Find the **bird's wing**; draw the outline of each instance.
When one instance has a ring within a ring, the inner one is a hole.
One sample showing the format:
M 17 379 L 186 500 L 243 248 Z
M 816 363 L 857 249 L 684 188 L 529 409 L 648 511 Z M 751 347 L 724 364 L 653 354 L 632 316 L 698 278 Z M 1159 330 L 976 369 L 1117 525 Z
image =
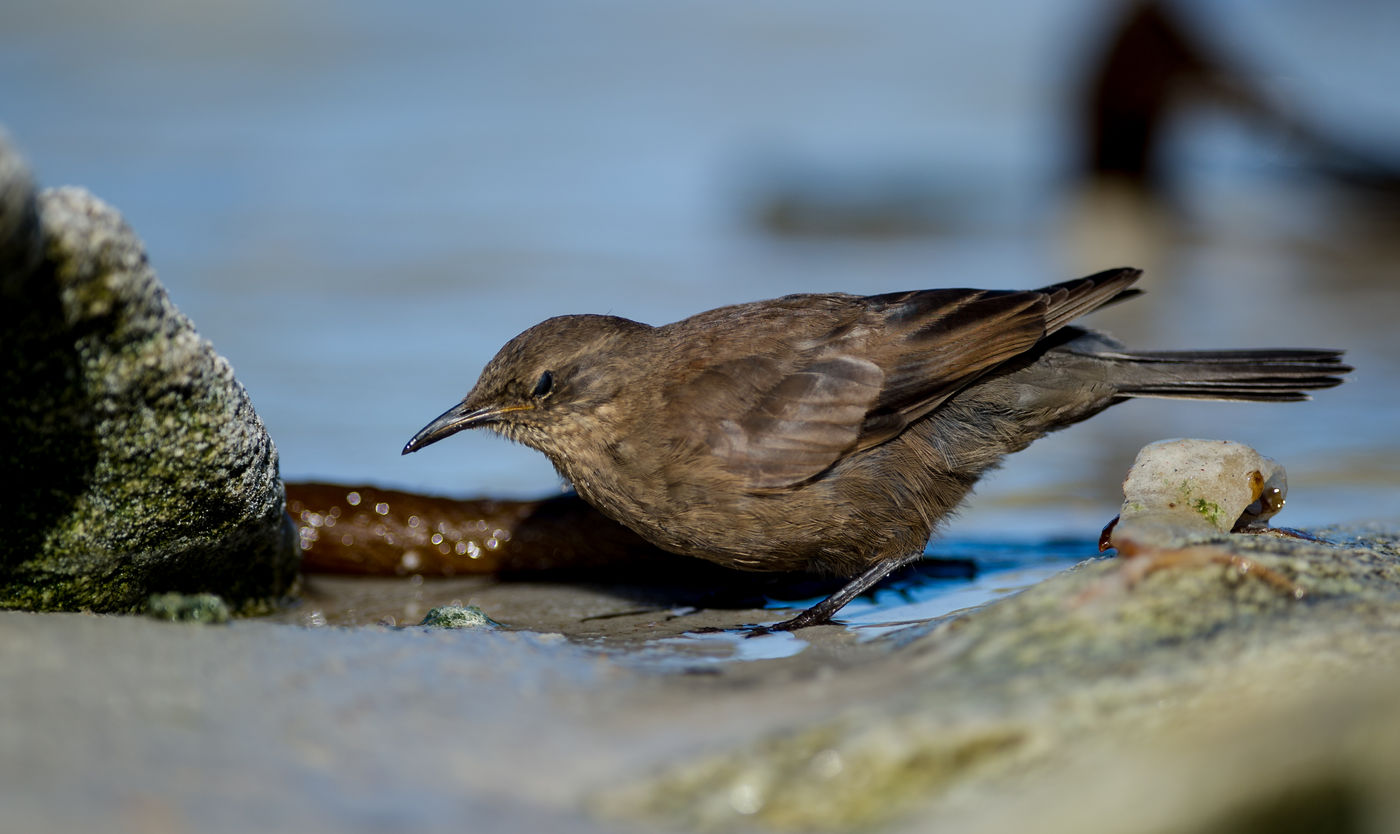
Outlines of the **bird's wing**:
M 929 414 L 954 393 L 997 366 L 1033 347 L 1038 341 L 1090 311 L 1138 291 L 1127 289 L 1142 273 L 1135 269 L 1116 269 L 1030 291 L 931 290 L 872 297 L 872 309 L 881 318 L 895 346 L 883 367 L 886 377 L 881 393 L 866 417 L 855 451 L 872 447 L 901 433 L 909 424 Z
M 813 358 L 796 366 L 767 356 L 755 355 L 711 365 L 686 386 L 687 402 L 679 413 L 689 426 L 685 433 L 703 449 L 706 460 L 743 480 L 748 489 L 758 491 L 781 488 L 809 479 L 832 465 L 857 440 L 864 417 L 879 394 L 884 374 L 874 362 L 857 356 L 836 354 Z
M 823 329 L 814 337 L 809 323 L 777 315 L 758 324 L 776 331 L 769 334 L 746 333 L 761 347 L 733 360 L 706 363 L 705 370 L 665 393 L 677 421 L 672 436 L 683 436 L 702 449 L 706 459 L 758 491 L 783 489 L 815 477 L 847 454 L 889 440 L 980 375 L 1035 345 L 1044 335 L 1120 293 L 1135 275 L 1124 281 L 1105 282 L 1098 276 L 1027 292 L 957 289 L 918 291 L 859 299 L 843 297 L 848 315 L 822 318 Z

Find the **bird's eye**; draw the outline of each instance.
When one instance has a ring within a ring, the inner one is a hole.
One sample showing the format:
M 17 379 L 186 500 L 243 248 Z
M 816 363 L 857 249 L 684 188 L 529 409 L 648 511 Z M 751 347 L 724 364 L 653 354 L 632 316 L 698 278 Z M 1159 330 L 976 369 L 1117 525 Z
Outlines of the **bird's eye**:
M 540 375 L 531 395 L 536 398 L 542 398 L 548 395 L 552 390 L 554 379 L 551 371 L 546 370 Z

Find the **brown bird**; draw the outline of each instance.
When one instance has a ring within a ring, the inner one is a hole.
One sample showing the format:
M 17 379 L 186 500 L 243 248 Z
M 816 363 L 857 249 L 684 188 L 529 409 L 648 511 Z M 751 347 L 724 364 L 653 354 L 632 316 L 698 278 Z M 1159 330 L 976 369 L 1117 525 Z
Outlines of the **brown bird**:
M 466 428 L 485 426 L 544 453 L 585 500 L 661 548 L 750 571 L 816 571 L 854 579 L 829 598 L 772 629 L 792 629 L 827 622 L 842 606 L 897 568 L 920 558 L 936 525 L 961 502 L 981 475 L 1035 439 L 1132 397 L 1295 402 L 1342 381 L 1341 351 L 1307 349 L 1133 352 L 1104 335 L 1068 323 L 1109 302 L 1131 296 L 1140 270 L 1118 269 L 1032 291 L 937 289 L 875 295 L 807 294 L 723 307 L 660 328 L 609 315 L 553 317 L 519 334 L 501 349 L 463 400 L 420 431 L 402 450 L 405 455 Z

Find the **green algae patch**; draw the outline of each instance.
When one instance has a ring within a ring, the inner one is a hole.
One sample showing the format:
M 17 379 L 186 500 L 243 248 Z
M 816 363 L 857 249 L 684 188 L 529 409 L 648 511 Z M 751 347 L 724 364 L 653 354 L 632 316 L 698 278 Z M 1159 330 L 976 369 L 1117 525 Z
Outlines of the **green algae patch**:
M 479 607 L 472 605 L 465 606 L 450 605 L 436 607 L 429 610 L 419 625 L 426 628 L 449 629 L 496 628 L 500 625 L 485 614 Z
M 1224 519 L 1222 509 L 1219 504 L 1209 501 L 1204 498 L 1197 498 L 1191 505 L 1194 510 L 1214 526 L 1219 527 L 1228 521 Z
M 207 624 L 219 624 L 228 622 L 233 617 L 228 606 L 221 597 L 213 594 L 200 594 L 186 595 L 177 593 L 153 594 L 148 601 L 147 615 L 155 619 L 177 622 L 191 622 Z

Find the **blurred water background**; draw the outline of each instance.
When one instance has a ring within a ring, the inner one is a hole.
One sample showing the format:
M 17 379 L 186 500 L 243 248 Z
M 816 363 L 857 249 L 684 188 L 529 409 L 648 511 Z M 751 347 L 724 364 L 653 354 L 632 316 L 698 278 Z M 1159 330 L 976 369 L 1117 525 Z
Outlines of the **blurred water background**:
M 514 3 L 213 0 L 9 0 L 0 12 L 0 118 L 45 185 L 82 184 L 119 208 L 143 238 L 171 297 L 232 363 L 279 447 L 285 478 L 368 483 L 439 494 L 532 497 L 557 491 L 558 480 L 543 457 L 485 433 L 467 433 L 417 456 L 399 457 L 407 437 L 462 396 L 500 344 L 551 314 L 599 311 L 662 324 L 722 304 L 804 291 L 876 292 L 938 286 L 1027 288 L 1126 263 L 1148 267 L 1147 295 L 1093 320 L 1135 346 L 1149 348 L 1296 346 L 1345 347 L 1358 370 L 1350 383 L 1301 406 L 1134 402 L 1038 443 L 989 480 L 949 532 L 959 537 L 1091 537 L 1117 511 L 1119 480 L 1141 444 L 1170 436 L 1218 437 L 1249 443 L 1288 466 L 1291 490 L 1282 525 L 1400 517 L 1400 326 L 1400 218 L 1394 189 L 1344 186 L 1294 132 L 1224 106 L 1188 108 L 1169 121 L 1160 155 L 1171 185 L 1159 203 L 1089 198 L 1076 171 L 1084 84 L 1123 5 L 1099 0 L 998 0 L 980 5 L 900 1 L 671 4 L 542 0 Z M 1215 0 L 1177 4 L 1186 19 L 1277 107 L 1362 156 L 1400 165 L 1399 7 L 1365 0 Z

